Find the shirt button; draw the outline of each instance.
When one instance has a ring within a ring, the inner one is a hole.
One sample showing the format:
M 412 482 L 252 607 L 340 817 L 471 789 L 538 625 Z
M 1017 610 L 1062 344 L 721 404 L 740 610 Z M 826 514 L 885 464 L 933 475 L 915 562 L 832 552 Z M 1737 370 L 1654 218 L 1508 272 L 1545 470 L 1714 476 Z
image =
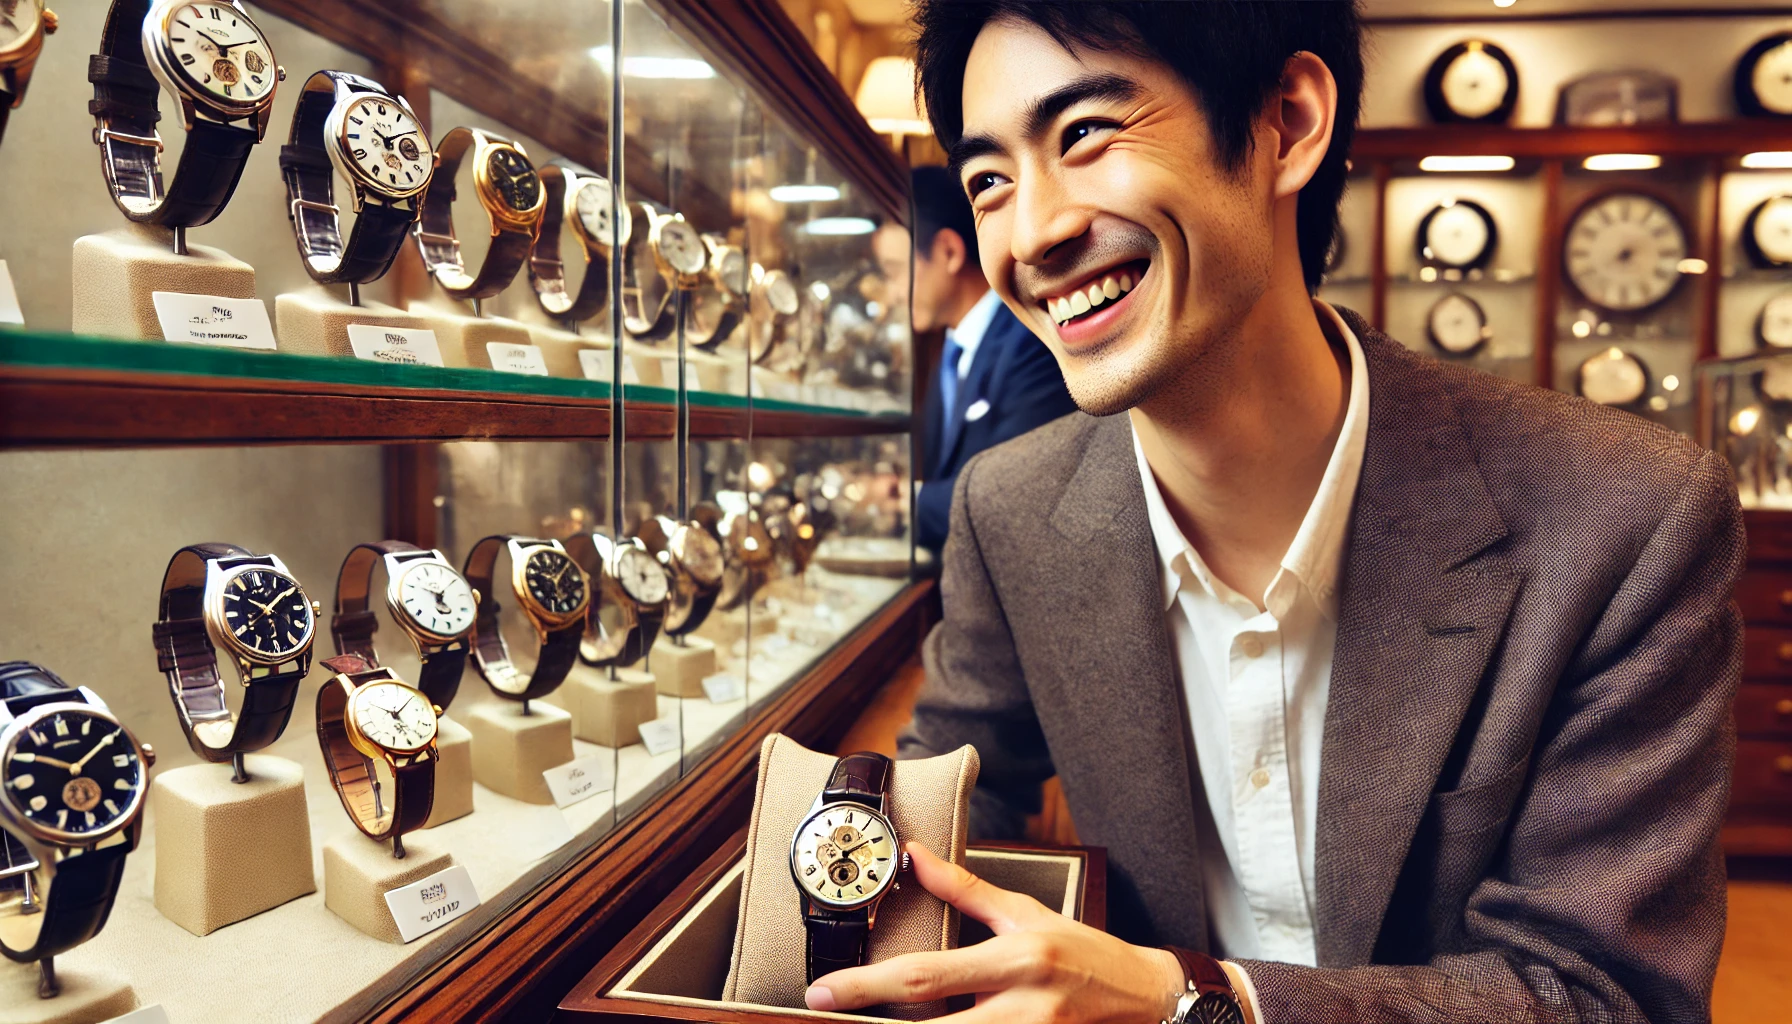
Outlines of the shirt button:
M 1251 773 L 1250 780 L 1253 786 L 1258 789 L 1262 789 L 1268 785 L 1270 781 L 1270 774 L 1268 770 L 1263 768 L 1258 768 Z
M 1240 642 L 1240 649 L 1247 658 L 1258 658 L 1264 653 L 1264 646 L 1261 640 L 1254 635 L 1245 635 Z

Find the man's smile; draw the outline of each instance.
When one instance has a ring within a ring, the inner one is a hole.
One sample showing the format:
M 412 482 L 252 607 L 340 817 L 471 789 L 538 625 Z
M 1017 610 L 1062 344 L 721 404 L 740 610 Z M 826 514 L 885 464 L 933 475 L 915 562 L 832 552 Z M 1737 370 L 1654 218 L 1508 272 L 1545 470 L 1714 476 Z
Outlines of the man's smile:
M 1042 299 L 1040 303 L 1056 323 L 1063 325 L 1092 312 L 1130 292 L 1142 278 L 1149 264 L 1143 259 L 1131 261 L 1101 270 L 1084 277 L 1074 285 Z

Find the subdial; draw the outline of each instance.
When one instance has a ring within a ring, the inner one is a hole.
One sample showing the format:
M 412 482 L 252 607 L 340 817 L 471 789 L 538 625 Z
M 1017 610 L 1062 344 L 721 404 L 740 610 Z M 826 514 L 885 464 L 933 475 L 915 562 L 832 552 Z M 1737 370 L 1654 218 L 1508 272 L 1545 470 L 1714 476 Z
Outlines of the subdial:
M 861 836 L 857 829 L 849 825 L 843 825 L 834 829 L 831 836 L 833 843 L 843 850 L 851 848 L 859 844 Z
M 853 883 L 859 878 L 859 867 L 852 859 L 841 859 L 830 863 L 827 869 L 829 879 L 837 886 L 842 887 Z

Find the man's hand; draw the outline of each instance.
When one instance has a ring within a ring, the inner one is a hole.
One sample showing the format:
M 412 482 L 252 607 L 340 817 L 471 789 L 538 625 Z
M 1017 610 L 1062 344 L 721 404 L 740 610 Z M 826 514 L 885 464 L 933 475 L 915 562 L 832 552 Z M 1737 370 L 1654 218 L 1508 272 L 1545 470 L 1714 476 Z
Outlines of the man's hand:
M 1030 897 L 1000 889 L 959 867 L 938 859 L 918 843 L 908 843 L 915 877 L 928 891 L 991 929 L 995 938 L 960 950 L 907 954 L 867 966 L 836 972 L 818 979 L 806 992 L 807 1007 L 820 1011 L 849 1010 L 889 1002 L 920 1002 L 973 993 L 979 997 L 976 1007 L 942 1019 L 959 1024 L 1003 1024 L 1161 1021 L 1169 1016 L 1185 980 L 1178 960 L 1167 951 L 1135 946 L 1055 913 Z

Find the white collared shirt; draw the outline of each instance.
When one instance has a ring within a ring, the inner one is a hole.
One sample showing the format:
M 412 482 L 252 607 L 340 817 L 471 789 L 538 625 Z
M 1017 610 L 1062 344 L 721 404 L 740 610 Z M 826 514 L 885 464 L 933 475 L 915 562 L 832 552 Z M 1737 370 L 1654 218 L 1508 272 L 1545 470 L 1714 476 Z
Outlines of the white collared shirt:
M 1189 715 L 1200 776 L 1210 814 L 1196 810 L 1207 912 L 1221 955 L 1315 966 L 1315 842 L 1321 745 L 1336 637 L 1339 580 L 1364 451 L 1368 417 L 1368 380 L 1359 340 L 1330 306 L 1315 299 L 1316 312 L 1330 323 L 1348 350 L 1351 373 L 1344 423 L 1314 499 L 1262 600 L 1264 611 L 1213 575 L 1171 517 L 1135 432 L 1134 439 L 1153 537 L 1162 565 L 1165 612 Z
M 978 348 L 1002 305 L 1002 301 L 992 288 L 987 291 L 946 334 L 947 340 L 957 344 L 962 350 L 955 370 L 961 382 L 966 378 Z

